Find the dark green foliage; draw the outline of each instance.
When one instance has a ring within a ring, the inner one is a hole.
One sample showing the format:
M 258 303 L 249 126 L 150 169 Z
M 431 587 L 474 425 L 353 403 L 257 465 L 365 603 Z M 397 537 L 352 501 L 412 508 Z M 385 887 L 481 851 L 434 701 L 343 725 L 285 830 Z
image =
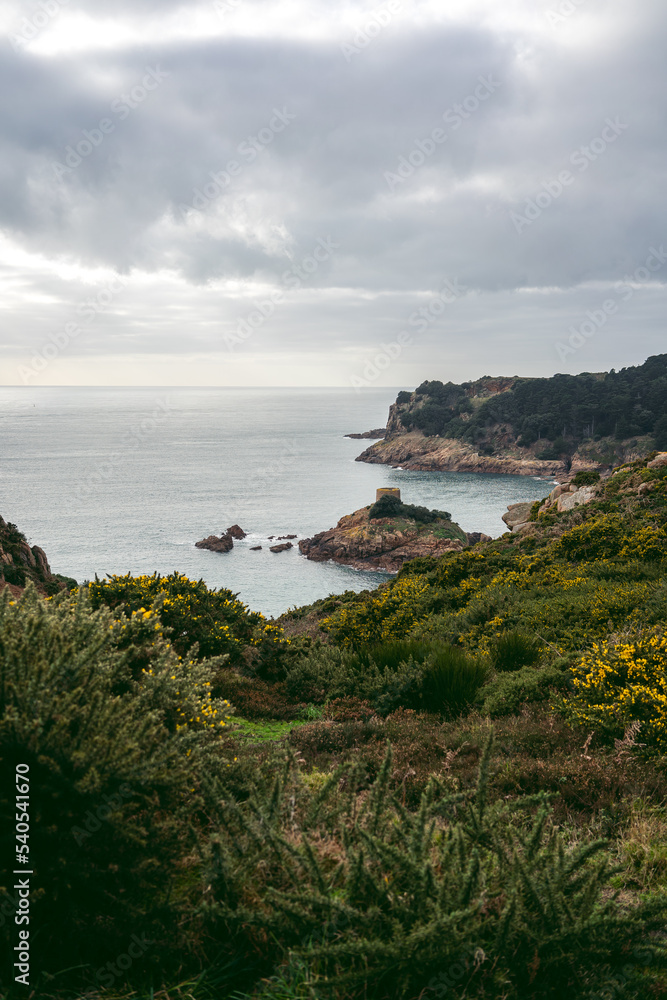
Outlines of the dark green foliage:
M 545 459 L 556 460 L 573 452 L 581 441 L 606 435 L 622 439 L 637 435 L 654 434 L 658 448 L 667 447 L 667 354 L 652 356 L 643 365 L 610 372 L 601 377 L 587 372 L 576 376 L 558 374 L 551 378 L 515 379 L 510 391 L 495 393 L 473 410 L 466 393 L 466 385 L 425 381 L 416 391 L 414 404 L 402 413 L 401 420 L 406 429 L 421 429 L 425 434 L 455 437 L 474 443 L 492 444 L 486 440 L 490 428 L 499 425 L 509 426 L 524 447 L 544 439 L 545 447 L 540 453 Z M 462 422 L 459 414 L 469 412 L 471 418 Z
M 155 943 L 134 971 L 135 982 L 149 976 L 156 959 L 173 966 L 185 898 L 167 902 L 179 869 L 189 821 L 201 806 L 197 795 L 192 793 L 192 761 L 203 760 L 208 732 L 175 731 L 182 710 L 191 718 L 200 708 L 207 667 L 180 663 L 176 654 L 142 616 L 116 624 L 106 607 L 92 613 L 86 592 L 44 600 L 29 586 L 18 603 L 7 590 L 0 597 L 0 886 L 11 893 L 14 852 L 14 774 L 17 763 L 30 768 L 30 851 L 37 874 L 31 906 L 31 941 L 39 942 L 32 956 L 31 983 L 38 984 L 40 974 L 74 969 L 59 985 L 78 979 L 94 980 L 94 970 L 127 950 L 132 933 L 144 933 Z M 3 964 L 11 953 L 15 927 L 0 920 Z M 132 677 L 140 646 L 149 647 L 145 659 L 150 673 Z M 8 982 L 6 963 L 0 977 Z
M 412 393 L 405 391 L 400 391 L 397 396 L 396 402 L 400 405 L 403 405 L 410 402 L 412 398 Z
M 575 486 L 580 487 L 594 484 L 600 481 L 600 473 L 594 470 L 579 470 L 572 479 L 572 482 Z
M 641 984 L 644 967 L 666 967 L 665 945 L 650 933 L 663 930 L 667 904 L 661 899 L 621 908 L 609 891 L 611 870 L 602 840 L 570 847 L 553 826 L 543 797 L 489 805 L 491 741 L 486 741 L 476 786 L 468 793 L 447 793 L 439 780 L 432 777 L 415 812 L 404 809 L 400 792 L 391 792 L 392 758 L 390 752 L 370 787 L 353 764 L 334 772 L 317 794 L 307 792 L 297 772 L 288 766 L 271 782 L 259 778 L 243 803 L 215 794 L 217 830 L 205 852 L 205 884 L 210 887 L 207 915 L 219 944 L 219 992 L 234 985 L 233 972 L 225 984 L 220 977 L 232 957 L 249 966 L 254 959 L 259 977 L 267 966 L 287 965 L 287 981 L 309 981 L 318 995 L 387 1000 L 428 996 L 446 983 L 456 997 L 517 1000 L 584 1000 L 612 973 L 631 963 L 630 984 Z
M 483 660 L 471 657 L 462 650 L 452 646 L 442 646 L 434 651 L 429 657 L 422 679 L 422 688 L 421 707 L 429 711 L 449 716 L 456 716 L 465 710 L 473 701 L 488 675 L 488 666 Z
M 428 641 L 397 640 L 371 646 L 359 652 L 344 651 L 334 647 L 326 647 L 312 652 L 295 663 L 288 671 L 285 683 L 285 692 L 292 701 L 323 703 L 333 699 L 353 697 L 366 700 L 383 716 L 401 707 L 419 709 L 449 715 L 463 711 L 473 700 L 479 688 L 486 679 L 488 668 L 483 662 L 447 644 Z
M 431 523 L 439 519 L 451 520 L 451 514 L 445 511 L 431 510 L 423 506 L 404 504 L 396 497 L 386 493 L 376 503 L 372 505 L 369 511 L 369 518 L 388 518 L 399 517 L 413 519 L 421 523 Z
M 548 700 L 553 692 L 566 691 L 570 684 L 568 672 L 554 665 L 540 668 L 525 666 L 513 672 L 497 676 L 479 691 L 479 701 L 482 713 L 492 718 L 517 714 L 525 705 Z
M 4 578 L 7 583 L 22 587 L 25 586 L 26 580 L 26 573 L 22 566 L 11 564 L 7 564 L 2 567 Z
M 667 414 L 664 414 L 656 420 L 653 430 L 653 434 L 656 447 L 660 450 L 667 450 Z
M 491 646 L 491 658 L 495 669 L 500 672 L 514 671 L 537 662 L 541 653 L 539 642 L 533 637 L 516 630 L 503 633 Z

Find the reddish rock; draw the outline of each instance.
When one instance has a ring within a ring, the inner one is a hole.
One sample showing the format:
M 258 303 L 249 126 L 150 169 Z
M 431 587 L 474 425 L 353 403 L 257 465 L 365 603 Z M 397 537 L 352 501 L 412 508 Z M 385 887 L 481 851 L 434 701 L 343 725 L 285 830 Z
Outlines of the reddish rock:
M 233 539 L 228 533 L 218 537 L 211 535 L 195 544 L 195 547 L 216 552 L 229 552 L 233 547 Z
M 408 519 L 377 518 L 369 519 L 367 507 L 340 519 L 336 527 L 299 541 L 299 549 L 307 558 L 316 561 L 331 561 L 352 566 L 357 569 L 380 570 L 392 573 L 398 572 L 405 561 L 423 556 L 439 556 L 448 551 L 460 551 L 468 545 L 468 539 L 458 525 L 445 519 L 425 524 Z
M 257 546 L 250 547 L 250 551 L 257 551 L 262 550 L 262 546 L 261 545 L 257 545 Z
M 281 552 L 293 548 L 292 542 L 285 542 L 278 545 L 271 546 L 270 549 L 271 552 Z
M 278 540 L 294 539 L 298 536 L 295 534 L 289 534 L 282 536 L 278 536 Z
M 246 537 L 246 533 L 237 523 L 228 528 L 226 534 L 231 536 L 233 538 L 238 540 L 242 539 Z

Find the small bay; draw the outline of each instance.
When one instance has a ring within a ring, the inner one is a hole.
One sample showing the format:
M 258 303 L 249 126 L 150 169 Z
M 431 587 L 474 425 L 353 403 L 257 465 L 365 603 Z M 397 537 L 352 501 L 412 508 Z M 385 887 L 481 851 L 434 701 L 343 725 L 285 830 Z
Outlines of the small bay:
M 498 536 L 505 530 L 501 517 L 509 503 L 542 498 L 551 490 L 551 481 L 511 475 L 413 472 L 353 461 L 369 442 L 344 438 L 345 434 L 383 425 L 397 389 L 261 388 L 1 388 L 0 393 L 0 514 L 46 550 L 53 571 L 82 581 L 110 573 L 182 572 L 213 587 L 228 587 L 252 608 L 271 616 L 332 593 L 376 587 L 387 575 L 361 572 L 341 566 L 308 562 L 295 548 L 278 554 L 269 553 L 270 535 L 296 534 L 300 539 L 331 527 L 342 516 L 374 501 L 377 486 L 400 486 L 404 501 L 447 510 L 463 529 Z M 225 555 L 194 548 L 194 542 L 210 534 L 219 534 L 236 522 L 249 534 Z

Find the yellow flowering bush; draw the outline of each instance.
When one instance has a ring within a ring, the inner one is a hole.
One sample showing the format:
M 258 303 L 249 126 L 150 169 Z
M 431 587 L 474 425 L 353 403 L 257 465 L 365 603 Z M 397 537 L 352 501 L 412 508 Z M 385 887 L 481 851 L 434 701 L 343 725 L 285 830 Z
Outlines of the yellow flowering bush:
M 129 574 L 122 576 L 111 576 L 105 581 L 96 580 L 88 585 L 92 606 L 97 608 L 104 604 L 116 611 L 122 603 L 126 615 L 153 610 L 157 620 L 162 626 L 171 630 L 171 642 L 178 653 L 183 656 L 197 643 L 200 658 L 228 654 L 232 663 L 240 661 L 243 648 L 252 642 L 257 628 L 264 620 L 263 615 L 251 611 L 228 589 L 210 590 L 202 580 L 194 581 L 177 572 L 167 576 L 156 574 L 134 577 Z
M 621 637 L 594 645 L 571 670 L 573 692 L 564 705 L 570 720 L 599 731 L 608 736 L 621 735 L 632 721 L 640 721 L 639 742 L 663 751 L 667 749 L 667 635 L 661 628 L 637 633 L 633 636 Z
M 389 587 L 381 588 L 371 594 L 369 600 L 344 606 L 332 615 L 322 620 L 321 627 L 332 634 L 333 638 L 346 647 L 357 647 L 388 640 L 405 638 L 417 624 L 426 620 L 424 597 L 429 589 L 427 579 L 418 577 L 407 577 L 396 581 Z

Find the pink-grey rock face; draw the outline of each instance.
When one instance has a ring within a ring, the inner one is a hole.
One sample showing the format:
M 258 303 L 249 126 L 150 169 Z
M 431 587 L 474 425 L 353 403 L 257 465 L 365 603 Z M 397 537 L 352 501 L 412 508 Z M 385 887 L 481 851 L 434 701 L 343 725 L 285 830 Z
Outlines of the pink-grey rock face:
M 651 469 L 655 469 L 662 468 L 667 466 L 667 452 L 661 452 L 653 459 L 647 463 L 647 468 Z
M 228 528 L 226 534 L 230 535 L 233 538 L 238 540 L 242 539 L 246 537 L 246 533 L 237 523 Z
M 468 546 L 467 535 L 452 521 L 440 520 L 425 525 L 406 518 L 368 518 L 370 508 L 366 507 L 340 519 L 336 527 L 299 541 L 299 550 L 308 558 L 315 561 L 333 561 L 360 569 L 372 570 L 377 569 L 392 573 L 398 572 L 405 561 L 423 556 L 439 556 L 449 551 L 459 551 Z
M 216 552 L 229 552 L 233 547 L 233 539 L 229 534 L 225 534 L 220 537 L 211 535 L 195 544 L 195 547 Z
M 533 506 L 533 502 L 521 502 L 509 505 L 506 513 L 502 515 L 502 519 L 511 530 L 514 530 L 516 526 L 524 523 L 528 521 Z
M 586 486 L 567 493 L 560 495 L 557 501 L 557 508 L 558 512 L 570 510 L 579 505 L 591 502 L 596 494 L 596 486 Z

